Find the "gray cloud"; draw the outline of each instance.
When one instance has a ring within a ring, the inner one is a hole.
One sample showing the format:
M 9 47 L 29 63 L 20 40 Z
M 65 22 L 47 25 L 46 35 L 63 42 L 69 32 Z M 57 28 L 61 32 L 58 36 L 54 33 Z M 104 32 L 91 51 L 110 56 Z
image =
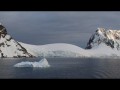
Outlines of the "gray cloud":
M 66 11 L 60 12 L 41 12 L 43 11 L 35 12 L 36 11 L 30 12 L 26 11 L 22 12 L 10 12 L 12 11 L 4 12 L 6 11 L 2 12 L 1 10 L 0 15 L 0 22 L 2 22 L 7 29 L 7 30 L 16 40 L 28 43 L 35 44 L 39 44 L 56 43 L 61 42 L 74 44 L 80 46 L 85 47 L 84 44 L 85 46 L 87 42 L 92 33 L 99 27 L 114 29 L 120 29 L 120 12 L 95 12 L 89 11 L 91 12 L 85 11 L 87 12 L 83 11 L 75 12 L 76 11 L 70 12 Z

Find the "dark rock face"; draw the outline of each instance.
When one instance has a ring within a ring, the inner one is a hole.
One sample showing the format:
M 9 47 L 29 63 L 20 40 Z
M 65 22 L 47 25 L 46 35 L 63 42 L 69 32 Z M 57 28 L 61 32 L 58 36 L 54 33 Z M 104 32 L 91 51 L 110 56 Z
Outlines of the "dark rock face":
M 5 37 L 5 36 L 7 33 L 6 28 L 2 25 L 0 25 L 0 37 L 3 36 L 1 37 Z
M 90 49 L 94 47 L 94 46 L 98 46 L 102 43 L 106 44 L 106 45 L 111 47 L 112 48 L 116 48 L 118 51 L 120 48 L 120 30 L 106 30 L 103 28 L 98 28 L 98 30 L 96 30 L 96 31 L 90 38 L 88 43 L 87 44 L 86 48 L 84 49 Z
M 0 25 L 0 57 L 3 58 L 12 57 L 16 58 L 25 57 L 35 57 L 27 51 L 23 46 L 16 41 L 9 35 L 8 34 L 6 28 L 2 25 Z

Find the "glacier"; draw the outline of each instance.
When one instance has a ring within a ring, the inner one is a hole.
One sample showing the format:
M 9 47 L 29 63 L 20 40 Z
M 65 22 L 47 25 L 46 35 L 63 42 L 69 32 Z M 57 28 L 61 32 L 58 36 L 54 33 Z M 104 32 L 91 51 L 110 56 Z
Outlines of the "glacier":
M 88 53 L 86 50 L 85 50 L 75 45 L 63 43 L 56 43 L 52 44 L 40 45 L 36 45 L 24 44 L 26 43 L 18 42 L 24 47 L 25 47 L 28 52 L 37 57 L 90 57 L 89 51 Z
M 117 49 L 112 49 L 108 46 L 104 45 L 106 44 L 102 44 L 98 47 L 94 47 L 93 49 L 84 49 L 79 47 L 75 45 L 63 43 L 48 44 L 46 45 L 33 45 L 27 44 L 20 42 L 19 43 L 24 47 L 25 47 L 28 52 L 29 52 L 33 55 L 37 57 L 48 57 L 46 58 L 53 57 L 63 57 L 68 58 L 66 57 L 70 58 L 68 57 L 75 58 L 80 58 L 78 57 L 83 58 L 112 58 L 110 57 L 115 58 L 120 58 L 120 51 L 116 50 Z

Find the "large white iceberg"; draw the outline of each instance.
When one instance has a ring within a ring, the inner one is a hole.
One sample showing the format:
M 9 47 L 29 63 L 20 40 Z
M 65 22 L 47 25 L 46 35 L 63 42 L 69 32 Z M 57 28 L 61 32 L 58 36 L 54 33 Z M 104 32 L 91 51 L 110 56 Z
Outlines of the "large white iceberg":
M 45 68 L 50 67 L 49 63 L 48 63 L 47 59 L 44 58 L 38 62 L 28 62 L 30 61 L 22 62 L 18 63 L 13 66 L 15 67 L 36 67 Z

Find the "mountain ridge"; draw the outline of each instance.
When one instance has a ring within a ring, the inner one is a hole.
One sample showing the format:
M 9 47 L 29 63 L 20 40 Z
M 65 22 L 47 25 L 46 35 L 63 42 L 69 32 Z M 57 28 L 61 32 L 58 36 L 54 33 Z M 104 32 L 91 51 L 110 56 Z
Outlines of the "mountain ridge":
M 30 57 L 64 57 L 74 58 L 79 57 L 111 57 L 120 57 L 120 38 L 120 30 L 107 30 L 103 28 L 98 28 L 95 32 L 90 38 L 85 49 L 82 48 L 75 45 L 64 43 L 57 43 L 41 45 L 35 45 L 27 44 L 20 42 L 17 41 L 12 38 L 7 32 L 6 28 L 2 25 L 0 23 L 0 57 L 2 58 L 6 58 L 10 57 L 13 58 Z

